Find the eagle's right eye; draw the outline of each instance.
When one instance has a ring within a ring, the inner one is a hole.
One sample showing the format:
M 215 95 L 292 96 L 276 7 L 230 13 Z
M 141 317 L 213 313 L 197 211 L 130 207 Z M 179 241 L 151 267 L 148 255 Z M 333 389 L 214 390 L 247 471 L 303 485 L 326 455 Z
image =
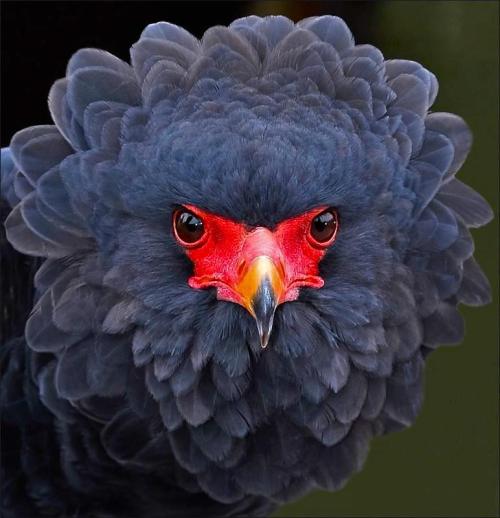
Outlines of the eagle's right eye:
M 178 240 L 184 245 L 195 245 L 202 239 L 205 233 L 203 220 L 193 213 L 185 209 L 179 209 L 174 214 L 174 232 Z

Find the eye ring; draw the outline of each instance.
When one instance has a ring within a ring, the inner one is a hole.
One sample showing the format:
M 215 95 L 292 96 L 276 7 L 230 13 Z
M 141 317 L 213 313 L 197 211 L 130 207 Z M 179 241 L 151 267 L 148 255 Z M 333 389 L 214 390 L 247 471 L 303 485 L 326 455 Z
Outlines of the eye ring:
M 182 207 L 173 212 L 172 226 L 174 234 L 178 242 L 183 246 L 187 248 L 191 248 L 199 246 L 206 240 L 208 234 L 202 218 L 189 209 Z
M 307 236 L 310 243 L 314 246 L 323 248 L 329 246 L 335 241 L 339 227 L 339 222 L 338 211 L 334 208 L 328 208 L 315 215 L 311 221 Z

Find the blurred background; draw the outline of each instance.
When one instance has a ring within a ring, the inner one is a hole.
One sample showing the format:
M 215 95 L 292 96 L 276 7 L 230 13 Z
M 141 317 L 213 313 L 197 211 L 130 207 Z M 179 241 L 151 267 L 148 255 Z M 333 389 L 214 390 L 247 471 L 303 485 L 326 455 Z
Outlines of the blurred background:
M 2 32 L 1 145 L 6 146 L 14 132 L 29 125 L 50 123 L 46 100 L 51 83 L 64 75 L 66 64 L 72 53 L 82 47 L 101 47 L 128 61 L 129 48 L 147 24 L 164 20 L 183 26 L 199 38 L 209 26 L 229 23 L 235 18 L 248 15 L 283 14 L 296 21 L 307 16 L 329 14 L 341 16 L 348 23 L 358 43 L 370 43 L 380 48 L 387 58 L 404 58 L 418 61 L 436 74 L 440 83 L 440 91 L 433 110 L 458 113 L 470 124 L 474 135 L 474 146 L 458 177 L 484 195 L 493 207 L 498 218 L 484 229 L 475 230 L 476 256 L 492 283 L 494 302 L 485 308 L 461 308 L 466 321 L 466 339 L 459 347 L 441 348 L 429 358 L 426 373 L 426 397 L 422 413 L 411 429 L 374 440 L 366 467 L 338 493 L 317 492 L 283 508 L 274 516 L 363 517 L 498 517 L 498 253 L 499 31 L 499 3 L 495 1 L 315 2 L 266 1 L 256 2 L 113 2 L 31 2 L 3 1 L 2 6 Z M 4 265 L 2 276 L 29 277 L 33 267 L 25 258 L 13 254 Z M 13 332 L 16 322 L 9 321 L 3 335 Z M 28 300 L 30 292 L 20 295 Z

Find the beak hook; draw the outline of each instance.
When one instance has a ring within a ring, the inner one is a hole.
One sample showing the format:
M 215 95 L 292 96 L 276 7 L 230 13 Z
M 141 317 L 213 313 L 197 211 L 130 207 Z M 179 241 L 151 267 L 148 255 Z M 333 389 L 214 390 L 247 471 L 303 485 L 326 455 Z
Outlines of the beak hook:
M 271 333 L 273 325 L 275 311 L 278 304 L 275 293 L 272 286 L 271 280 L 267 276 L 263 278 L 257 291 L 251 302 L 251 309 L 257 325 L 261 346 L 263 349 L 267 347 Z

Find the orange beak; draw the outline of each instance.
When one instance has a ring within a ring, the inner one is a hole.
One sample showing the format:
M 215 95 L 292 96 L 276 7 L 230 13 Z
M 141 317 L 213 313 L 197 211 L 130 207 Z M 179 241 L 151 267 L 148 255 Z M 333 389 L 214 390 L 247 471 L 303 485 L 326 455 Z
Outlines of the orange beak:
M 240 299 L 240 304 L 248 310 L 251 315 L 255 318 L 262 348 L 267 346 L 272 329 L 276 307 L 282 302 L 286 290 L 284 269 L 281 261 L 277 263 L 267 255 L 259 255 L 248 264 L 243 262 L 239 270 L 239 280 L 233 289 Z

